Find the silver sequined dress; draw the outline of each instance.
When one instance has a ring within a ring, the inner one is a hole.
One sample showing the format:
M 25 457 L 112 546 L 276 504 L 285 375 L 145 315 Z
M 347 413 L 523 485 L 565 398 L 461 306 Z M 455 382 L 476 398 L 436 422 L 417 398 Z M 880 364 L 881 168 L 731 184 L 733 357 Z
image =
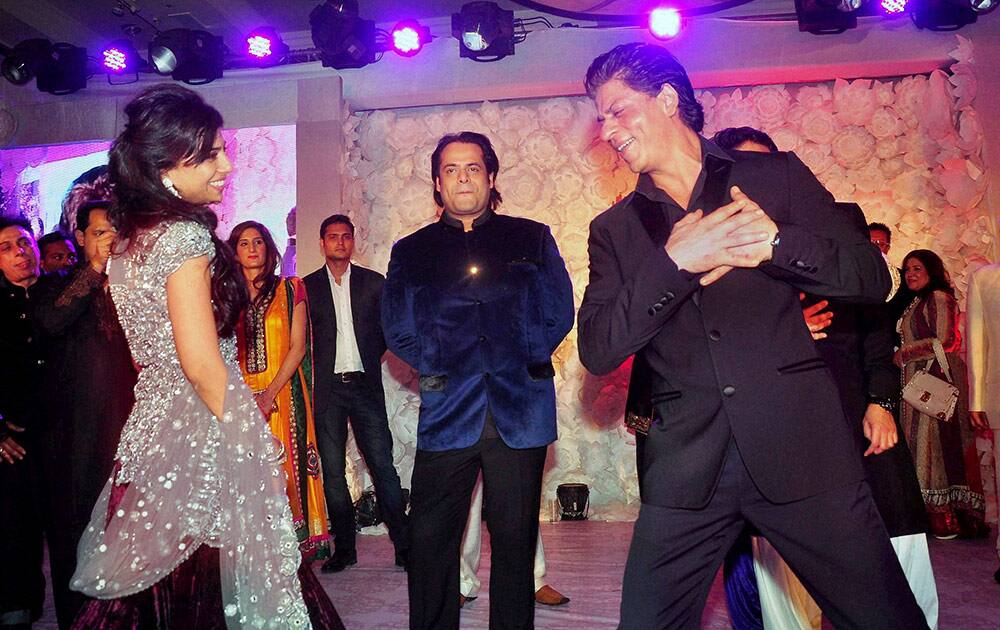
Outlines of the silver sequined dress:
M 116 456 L 119 471 L 105 486 L 79 548 L 78 567 L 71 586 L 91 596 L 105 599 L 121 597 L 144 590 L 165 577 L 204 543 L 220 549 L 220 573 L 227 625 L 231 628 L 309 628 L 309 620 L 297 576 L 300 557 L 287 498 L 279 454 L 238 368 L 235 338 L 220 339 L 219 348 L 229 373 L 223 416 L 216 419 L 197 395 L 180 367 L 167 308 L 166 281 L 186 260 L 215 254 L 209 231 L 194 222 L 172 222 L 141 233 L 125 255 L 113 259 L 109 268 L 111 293 L 134 359 L 141 368 L 135 390 L 135 405 L 124 428 Z M 107 518 L 112 487 L 125 488 L 112 516 Z

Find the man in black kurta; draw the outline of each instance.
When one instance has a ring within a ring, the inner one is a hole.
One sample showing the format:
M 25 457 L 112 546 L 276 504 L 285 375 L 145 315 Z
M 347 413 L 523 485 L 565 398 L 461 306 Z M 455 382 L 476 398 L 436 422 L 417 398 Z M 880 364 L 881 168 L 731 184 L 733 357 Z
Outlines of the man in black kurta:
M 41 392 L 45 421 L 37 437 L 41 490 L 39 498 L 46 532 L 57 617 L 60 628 L 68 628 L 87 598 L 68 587 L 76 565 L 77 544 L 90 519 L 95 502 L 109 477 L 120 433 L 132 406 L 136 374 L 127 345 L 106 286 L 104 269 L 115 233 L 107 218 L 106 205 L 86 205 L 77 212 L 77 239 L 86 259 L 67 274 L 53 274 L 43 277 L 32 292 L 33 319 L 45 338 L 49 358 Z
M 704 117 L 683 67 L 661 47 L 629 43 L 597 58 L 588 72 L 587 88 L 596 101 L 602 136 L 640 176 L 634 192 L 590 223 L 590 280 L 579 313 L 579 345 L 582 364 L 597 374 L 609 372 L 638 351 L 652 367 L 651 399 L 659 417 L 651 427 L 644 454 L 643 503 L 634 533 L 623 581 L 622 629 L 696 628 L 715 573 L 745 523 L 753 523 L 778 550 L 837 627 L 916 629 L 927 627 L 878 517 L 836 388 L 802 318 L 799 292 L 874 303 L 883 301 L 890 287 L 888 270 L 878 250 L 834 211 L 832 197 L 794 154 L 729 153 L 699 135 Z
M 44 597 L 44 578 L 42 572 L 42 531 L 35 500 L 38 465 L 35 443 L 40 418 L 37 388 L 41 382 L 44 365 L 43 349 L 29 313 L 28 295 L 36 283 L 39 272 L 39 252 L 27 222 L 0 217 L 0 356 L 0 563 L 0 626 L 27 626 L 40 616 Z

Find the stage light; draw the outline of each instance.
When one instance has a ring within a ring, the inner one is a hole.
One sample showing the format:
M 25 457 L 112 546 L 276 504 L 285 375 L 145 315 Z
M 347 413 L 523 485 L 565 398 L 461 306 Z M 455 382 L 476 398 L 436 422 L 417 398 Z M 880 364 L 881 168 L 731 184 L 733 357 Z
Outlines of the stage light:
M 661 7 L 653 10 L 649 16 L 649 29 L 652 35 L 659 39 L 669 39 L 674 37 L 679 33 L 681 26 L 681 16 L 679 11 L 675 8 Z
M 459 13 L 452 14 L 452 34 L 460 43 L 460 56 L 483 61 L 493 61 L 514 54 L 514 18 L 513 11 L 503 10 L 494 2 L 471 2 L 462 6 Z
M 101 61 L 103 68 L 109 72 L 116 74 L 123 74 L 128 71 L 136 71 L 140 64 L 140 60 L 137 52 L 133 44 L 127 40 L 117 40 L 110 43 L 102 49 L 101 56 Z
M 390 34 L 390 41 L 392 50 L 398 54 L 407 57 L 416 55 L 431 38 L 429 29 L 412 20 L 405 20 L 396 24 L 393 28 Z
M 906 10 L 907 6 L 906 0 L 881 0 L 881 7 L 886 14 L 893 15 L 901 14 Z
M 373 21 L 361 19 L 358 15 L 357 1 L 353 0 L 345 0 L 341 1 L 327 0 L 328 1 L 314 8 L 309 16 L 313 43 L 319 51 L 323 66 L 337 69 L 358 68 L 374 63 L 376 54 L 375 25 Z
M 225 48 L 222 38 L 201 30 L 179 29 L 172 29 L 157 34 L 149 45 L 149 62 L 159 74 L 169 74 L 176 80 L 195 85 L 208 83 L 223 76 Z
M 62 42 L 53 44 L 45 61 L 38 70 L 36 85 L 39 90 L 56 95 L 66 95 L 77 91 L 86 87 L 88 74 L 87 65 L 88 61 L 86 49 Z
M 273 27 L 260 27 L 248 34 L 245 40 L 246 44 L 246 53 L 256 65 L 265 66 L 275 65 L 281 62 L 289 52 L 289 48 Z
M 0 74 L 10 82 L 16 85 L 24 85 L 37 75 L 38 71 L 48 58 L 52 45 L 50 41 L 45 39 L 29 39 L 16 44 L 6 55 L 0 65 Z
M 842 33 L 857 26 L 857 11 L 862 4 L 862 0 L 795 0 L 795 6 L 800 32 L 809 32 L 817 35 Z

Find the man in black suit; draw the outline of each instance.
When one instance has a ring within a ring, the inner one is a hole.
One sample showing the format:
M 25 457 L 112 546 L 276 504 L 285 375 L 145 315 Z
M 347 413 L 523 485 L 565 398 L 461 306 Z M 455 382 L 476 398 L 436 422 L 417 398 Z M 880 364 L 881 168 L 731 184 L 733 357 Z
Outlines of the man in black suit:
M 794 154 L 728 153 L 699 135 L 704 117 L 684 69 L 664 48 L 628 43 L 596 58 L 587 73 L 587 91 L 596 101 L 602 136 L 640 176 L 634 192 L 591 222 L 590 279 L 579 314 L 579 346 L 582 363 L 594 373 L 607 373 L 636 351 L 650 364 L 652 401 L 659 419 L 652 424 L 644 456 L 643 503 L 634 533 L 623 584 L 621 628 L 697 628 L 708 592 L 721 560 L 747 521 L 756 526 L 794 569 L 835 626 L 847 628 L 927 628 L 875 508 L 835 386 L 803 320 L 798 292 L 876 303 L 886 298 L 890 278 L 880 253 L 833 209 L 833 199 Z
M 404 567 L 409 541 L 400 480 L 393 464 L 392 451 L 393 445 L 386 412 L 381 374 L 381 358 L 387 348 L 380 322 L 381 300 L 384 277 L 375 271 L 350 263 L 354 247 L 354 226 L 346 215 L 333 215 L 322 221 L 320 243 L 327 265 L 303 278 L 309 295 L 314 357 L 314 409 L 326 499 L 336 551 L 322 566 L 322 572 L 337 572 L 357 562 L 354 511 L 345 476 L 348 420 L 353 428 L 355 439 L 373 479 L 381 515 L 387 526 L 396 551 L 396 564 Z

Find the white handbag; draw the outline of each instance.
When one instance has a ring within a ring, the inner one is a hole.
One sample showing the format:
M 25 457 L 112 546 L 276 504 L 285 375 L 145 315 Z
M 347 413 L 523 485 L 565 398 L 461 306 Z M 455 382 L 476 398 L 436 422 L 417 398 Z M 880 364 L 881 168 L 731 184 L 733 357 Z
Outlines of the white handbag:
M 904 401 L 920 412 L 941 421 L 949 421 L 954 414 L 957 405 L 959 393 L 957 387 L 953 385 L 949 367 L 942 345 L 938 339 L 934 339 L 933 346 L 936 359 L 941 366 L 947 380 L 943 380 L 931 374 L 930 370 L 933 366 L 935 358 L 931 360 L 926 367 L 916 372 L 905 385 L 902 392 Z

